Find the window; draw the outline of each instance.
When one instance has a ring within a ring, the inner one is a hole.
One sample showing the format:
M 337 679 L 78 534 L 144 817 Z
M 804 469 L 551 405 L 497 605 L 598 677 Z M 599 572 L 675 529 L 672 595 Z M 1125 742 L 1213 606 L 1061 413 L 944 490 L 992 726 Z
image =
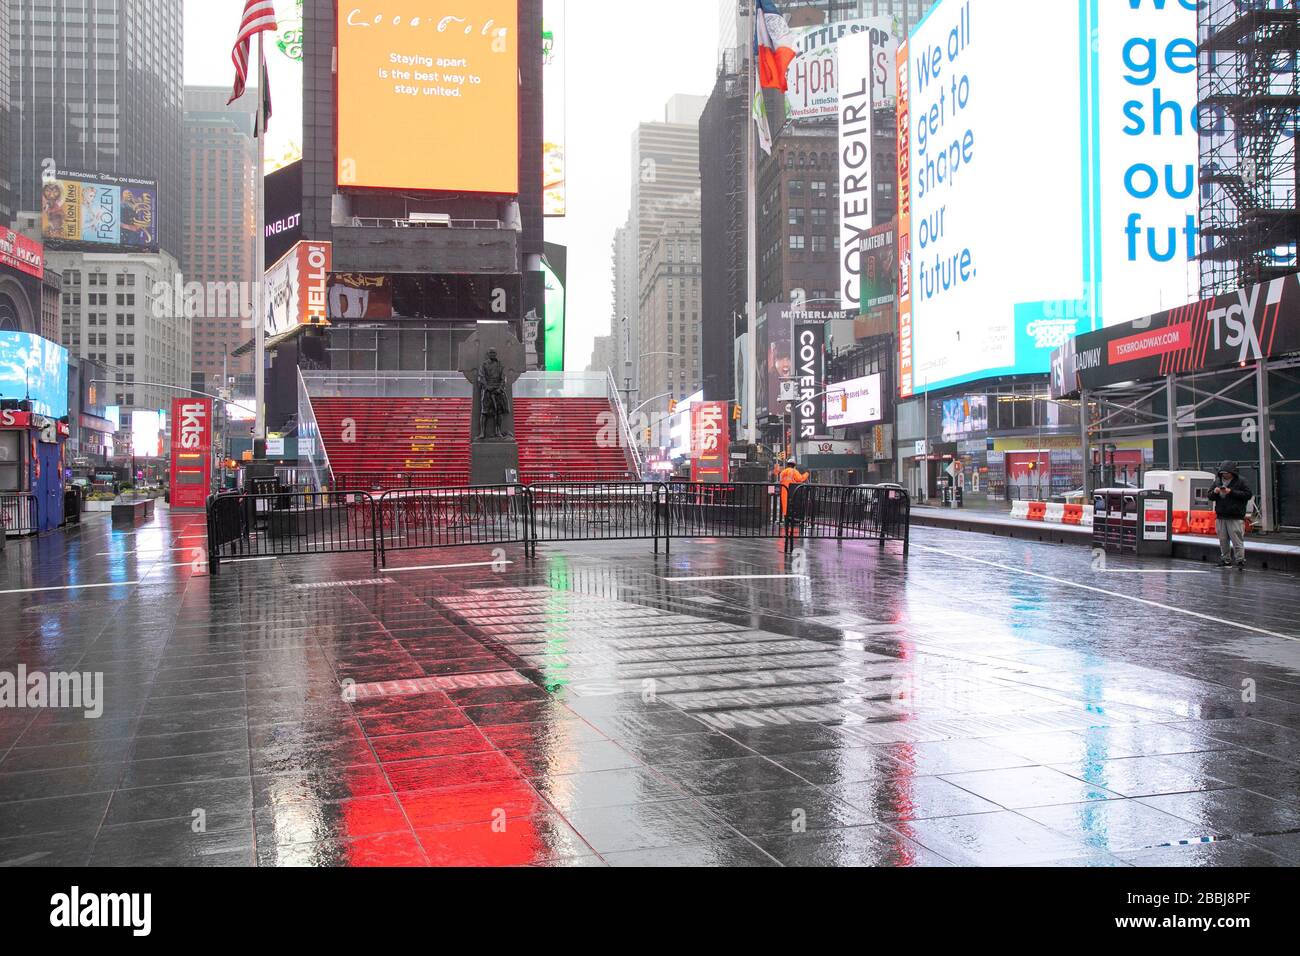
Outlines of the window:
M 814 235 L 812 238 L 811 248 L 814 253 L 825 252 L 827 248 L 827 237 L 823 235 Z
M 789 195 L 792 197 L 801 197 L 804 193 L 804 181 L 799 179 L 793 179 L 789 181 Z
M 828 183 L 825 181 L 813 181 L 811 184 L 811 193 L 814 198 L 823 199 L 827 198 L 828 194 Z
M 802 207 L 795 207 L 793 206 L 789 208 L 788 219 L 788 225 L 802 227 L 805 221 L 805 209 Z
M 793 251 L 800 251 L 804 249 L 806 244 L 804 235 L 793 235 L 789 237 L 789 248 Z

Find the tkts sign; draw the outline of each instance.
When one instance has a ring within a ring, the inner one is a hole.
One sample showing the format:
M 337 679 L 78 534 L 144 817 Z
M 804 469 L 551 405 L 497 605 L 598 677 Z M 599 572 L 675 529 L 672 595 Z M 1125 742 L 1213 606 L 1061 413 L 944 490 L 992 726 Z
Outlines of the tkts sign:
M 172 510 L 200 510 L 204 508 L 210 485 L 212 436 L 212 401 L 206 398 L 177 398 L 172 400 L 172 429 L 170 477 Z
M 728 402 L 704 402 L 691 405 L 691 457 L 692 481 L 699 482 L 720 483 L 728 481 L 729 427 Z
M 1300 274 L 1267 282 L 1127 323 L 1078 336 L 1053 352 L 1051 371 L 1052 392 L 1057 397 L 1076 394 L 1081 387 L 1089 389 L 1131 381 L 1153 380 L 1173 374 L 1206 371 L 1242 365 L 1300 350 Z

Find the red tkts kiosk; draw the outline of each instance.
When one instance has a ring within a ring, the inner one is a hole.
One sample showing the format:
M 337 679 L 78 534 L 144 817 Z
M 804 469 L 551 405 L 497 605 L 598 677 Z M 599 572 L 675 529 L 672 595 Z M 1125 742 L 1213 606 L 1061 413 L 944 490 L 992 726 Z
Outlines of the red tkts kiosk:
M 172 402 L 171 428 L 170 507 L 173 512 L 202 512 L 211 486 L 212 427 L 212 401 L 207 398 L 175 398 Z
M 64 522 L 64 444 L 70 432 L 66 423 L 23 409 L 6 408 L 0 411 L 0 465 L 9 467 L 0 468 L 0 523 L 7 534 L 30 534 L 53 530 Z

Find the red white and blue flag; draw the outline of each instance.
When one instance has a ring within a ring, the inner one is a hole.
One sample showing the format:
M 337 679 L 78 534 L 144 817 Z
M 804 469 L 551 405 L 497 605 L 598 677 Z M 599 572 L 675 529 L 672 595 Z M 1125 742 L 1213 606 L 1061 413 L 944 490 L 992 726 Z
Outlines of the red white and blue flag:
M 787 73 L 790 65 L 797 55 L 792 32 L 787 21 L 780 13 L 774 0 L 755 0 L 756 12 L 756 29 L 755 44 L 760 88 L 787 91 Z
M 259 33 L 267 31 L 274 32 L 278 29 L 276 20 L 273 0 L 246 0 L 240 27 L 232 52 L 232 59 L 236 72 L 232 95 L 228 103 L 240 98 L 244 94 L 248 73 L 248 64 L 251 44 L 251 40 Z M 263 63 L 263 75 L 261 80 L 264 97 L 269 100 L 269 92 L 266 87 L 265 67 Z

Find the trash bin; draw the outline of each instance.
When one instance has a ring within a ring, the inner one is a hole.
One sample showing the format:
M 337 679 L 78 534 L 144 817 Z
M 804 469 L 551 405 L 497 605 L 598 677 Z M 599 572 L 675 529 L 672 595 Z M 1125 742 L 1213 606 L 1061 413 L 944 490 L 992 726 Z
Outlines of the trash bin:
M 1093 497 L 1094 511 L 1092 545 L 1094 549 L 1115 553 L 1135 553 L 1136 535 L 1135 514 L 1136 502 L 1132 497 L 1132 489 L 1103 488 L 1095 490 Z
M 1173 492 L 1160 490 L 1143 490 L 1131 495 L 1135 499 L 1136 554 L 1166 557 L 1173 557 L 1172 525 L 1173 521 Z
M 83 507 L 83 496 L 80 486 L 73 485 L 66 488 L 64 496 L 64 524 L 79 523 Z

